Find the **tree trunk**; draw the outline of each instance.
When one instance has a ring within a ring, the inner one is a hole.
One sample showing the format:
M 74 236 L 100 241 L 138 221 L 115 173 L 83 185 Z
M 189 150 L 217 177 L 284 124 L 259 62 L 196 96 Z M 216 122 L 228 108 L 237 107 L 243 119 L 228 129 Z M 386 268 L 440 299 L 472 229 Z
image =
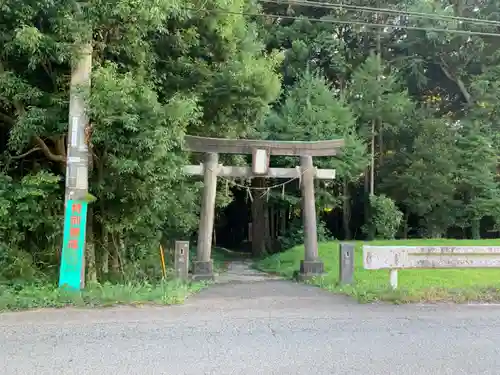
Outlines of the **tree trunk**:
M 409 230 L 408 225 L 408 221 L 410 218 L 410 210 L 408 207 L 405 211 L 405 215 L 403 219 L 404 220 L 403 227 L 403 238 L 406 240 L 408 237 L 408 232 Z
M 109 276 L 109 243 L 108 234 L 107 230 L 103 224 L 102 225 L 102 232 L 101 259 L 101 278 L 106 281 L 108 280 Z
M 345 240 L 349 240 L 352 239 L 352 236 L 350 228 L 350 223 L 351 211 L 350 202 L 349 185 L 347 179 L 344 179 L 343 184 L 343 228 Z
M 270 248 L 274 248 L 274 245 L 276 237 L 276 217 L 275 206 L 273 205 L 271 205 L 270 210 L 270 241 L 271 245 Z
M 100 225 L 101 244 L 100 249 L 100 276 L 103 282 L 109 280 L 109 234 L 105 224 L 106 222 L 106 210 L 104 198 L 104 194 L 100 192 L 98 200 L 101 220 Z M 106 161 L 107 157 L 107 152 L 105 148 L 100 157 L 95 165 L 97 173 L 98 182 L 98 186 L 103 186 L 104 182 L 104 165 Z M 91 164 L 94 166 L 94 163 Z
M 371 212 L 369 196 L 370 197 L 369 191 L 370 191 L 369 183 L 370 177 L 370 173 L 369 171 L 370 167 L 369 167 L 365 170 L 364 179 L 364 199 L 365 197 L 364 206 L 364 225 L 372 227 L 371 220 Z M 370 229 L 369 233 L 366 233 L 367 237 L 366 239 L 368 240 L 372 240 L 371 235 L 371 231 Z
M 409 215 L 410 213 L 408 207 L 405 211 L 404 218 L 403 236 L 404 239 L 406 239 L 408 238 L 408 232 L 409 230 L 408 225 Z
M 379 126 L 378 145 L 378 165 L 379 171 L 382 166 L 384 161 L 384 136 L 383 128 L 382 130 Z
M 370 180 L 370 196 L 375 195 L 375 184 L 374 180 L 375 174 L 375 158 L 376 144 L 375 146 L 376 138 L 376 131 L 378 130 L 380 134 L 380 145 L 382 145 L 381 124 L 380 118 L 377 117 L 372 120 L 371 127 L 371 157 Z M 376 78 L 378 82 L 381 77 L 382 71 L 381 48 L 381 41 L 380 28 L 377 28 L 376 41 L 376 54 L 378 66 L 377 67 L 377 76 Z M 376 22 L 379 23 L 379 15 L 380 14 L 376 13 Z M 380 1 L 377 1 L 377 7 L 380 7 Z M 376 103 L 377 106 L 380 103 Z
M 280 224 L 279 235 L 281 236 L 285 234 L 288 220 L 288 209 L 285 207 L 280 209 Z
M 375 126 L 375 120 L 372 121 L 371 134 L 371 142 L 370 163 L 370 183 L 369 192 L 370 196 L 374 195 L 374 190 L 375 186 L 374 182 L 375 170 Z
M 371 122 L 370 147 L 370 164 L 368 181 L 365 180 L 365 187 L 367 182 L 369 183 L 368 196 L 365 205 L 365 225 L 368 227 L 367 240 L 372 240 L 376 237 L 375 228 L 372 221 L 373 210 L 370 204 L 370 198 L 375 195 L 375 169 L 376 131 L 381 128 L 380 119 L 378 118 L 373 118 Z M 376 51 L 375 49 L 378 65 L 377 80 L 380 80 L 382 64 L 381 61 L 381 46 L 380 29 L 377 29 L 376 42 Z M 377 12 L 376 17 L 377 24 L 378 23 L 379 15 Z M 379 103 L 374 103 L 376 107 Z M 379 6 L 379 1 L 376 5 Z
M 87 231 L 87 238 L 85 255 L 86 255 L 87 282 L 93 283 L 97 282 L 96 254 L 95 249 L 95 241 L 93 229 L 93 208 L 92 204 L 88 204 L 87 215 L 87 225 L 86 223 Z
M 259 257 L 265 255 L 267 252 L 267 248 L 269 233 L 268 227 L 269 217 L 267 206 L 267 200 L 264 193 L 266 191 L 262 189 L 254 190 L 252 205 L 252 252 L 255 257 Z M 261 188 L 265 187 L 266 181 L 264 178 L 253 178 L 252 182 L 252 186 Z
M 477 240 L 481 238 L 480 231 L 480 219 L 479 219 L 476 218 L 471 220 L 471 231 L 472 239 Z
M 123 241 L 119 238 L 120 234 L 116 233 L 109 233 L 112 239 L 112 243 L 110 248 L 109 257 L 110 271 L 109 276 L 110 280 L 115 281 L 119 281 L 122 279 L 122 275 L 120 265 L 120 253 L 121 249 L 120 248 Z
M 111 272 L 116 275 L 119 275 L 120 273 L 120 267 L 119 248 L 118 248 L 115 246 L 112 247 L 113 251 L 110 253 L 111 267 Z

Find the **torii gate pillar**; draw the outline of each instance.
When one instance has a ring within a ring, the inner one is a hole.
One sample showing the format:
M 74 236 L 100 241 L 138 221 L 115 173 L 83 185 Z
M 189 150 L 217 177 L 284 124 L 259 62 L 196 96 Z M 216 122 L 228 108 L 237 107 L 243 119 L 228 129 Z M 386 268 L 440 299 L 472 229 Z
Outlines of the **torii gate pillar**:
M 305 251 L 304 258 L 301 262 L 299 274 L 299 278 L 306 279 L 312 276 L 319 275 L 324 272 L 324 266 L 318 255 L 317 227 L 315 201 L 314 182 L 314 169 L 312 156 L 301 156 L 300 161 L 302 176 L 301 190 L 303 211 L 302 211 L 304 231 L 304 245 Z
M 214 220 L 218 167 L 219 155 L 216 153 L 206 153 L 205 158 L 203 171 L 204 177 L 204 186 L 200 216 L 200 221 L 198 234 L 197 251 L 197 257 L 193 264 L 193 280 L 209 280 L 213 279 L 213 262 L 211 258 L 212 239 Z

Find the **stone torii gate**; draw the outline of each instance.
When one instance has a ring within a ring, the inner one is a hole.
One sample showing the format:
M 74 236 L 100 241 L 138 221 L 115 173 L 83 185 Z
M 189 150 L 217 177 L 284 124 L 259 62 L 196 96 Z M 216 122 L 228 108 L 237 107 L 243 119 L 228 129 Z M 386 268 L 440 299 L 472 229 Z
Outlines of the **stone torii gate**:
M 316 169 L 313 164 L 313 157 L 336 155 L 344 145 L 344 139 L 305 142 L 289 141 L 273 141 L 211 138 L 194 136 L 185 136 L 185 144 L 187 149 L 193 152 L 200 152 L 205 153 L 205 161 L 200 165 L 189 165 L 184 167 L 184 173 L 191 175 L 204 175 L 204 186 L 199 227 L 196 259 L 193 263 L 193 280 L 208 280 L 213 279 L 213 263 L 211 258 L 212 236 L 213 231 L 217 176 L 230 177 L 301 178 L 301 188 L 304 226 L 305 248 L 304 260 L 301 262 L 299 275 L 303 280 L 323 273 L 324 269 L 323 263 L 318 255 L 317 228 L 315 202 L 314 179 L 335 179 L 335 169 Z M 222 166 L 219 162 L 219 153 L 240 154 L 252 154 L 252 167 Z M 271 155 L 292 156 L 300 156 L 300 167 L 294 168 L 269 168 L 269 160 Z

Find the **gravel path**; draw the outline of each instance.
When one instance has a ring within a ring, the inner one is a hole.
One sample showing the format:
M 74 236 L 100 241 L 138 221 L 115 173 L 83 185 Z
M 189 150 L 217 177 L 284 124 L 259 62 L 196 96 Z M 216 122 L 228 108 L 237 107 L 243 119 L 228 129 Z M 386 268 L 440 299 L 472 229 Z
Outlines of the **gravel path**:
M 216 278 L 216 283 L 220 284 L 229 283 L 248 283 L 272 280 L 280 280 L 281 278 L 277 276 L 270 275 L 252 268 L 253 260 L 244 260 L 242 261 L 234 261 L 229 264 L 226 272 Z
M 417 306 L 359 305 L 343 297 L 335 296 L 316 288 L 280 280 L 253 280 L 251 283 L 225 283 L 213 286 L 192 298 L 184 306 L 134 308 L 128 307 L 98 310 L 50 310 L 0 314 L 0 367 L 2 375 L 100 375 L 110 373 L 118 375 L 132 374 L 143 375 L 230 375 L 305 375 L 393 375 L 499 375 L 500 369 L 500 306 Z

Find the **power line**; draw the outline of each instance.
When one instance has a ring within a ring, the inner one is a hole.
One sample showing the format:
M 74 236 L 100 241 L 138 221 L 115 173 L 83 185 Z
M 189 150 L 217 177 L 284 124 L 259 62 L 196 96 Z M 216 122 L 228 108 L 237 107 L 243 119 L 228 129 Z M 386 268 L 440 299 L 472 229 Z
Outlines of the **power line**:
M 345 4 L 336 4 L 316 1 L 300 0 L 259 0 L 260 2 L 267 3 L 271 3 L 283 5 L 295 5 L 307 7 L 312 7 L 330 9 L 345 9 L 363 11 L 370 13 L 391 14 L 405 16 L 411 16 L 417 18 L 422 18 L 448 21 L 459 21 L 484 25 L 500 26 L 500 21 L 491 20 L 476 18 L 442 15 L 419 12 L 407 11 L 394 9 L 370 7 Z
M 343 20 L 327 18 L 314 18 L 282 15 L 262 13 L 239 12 L 227 10 L 211 9 L 203 9 L 185 8 L 185 9 L 197 12 L 202 12 L 226 14 L 241 15 L 251 17 L 259 17 L 276 19 L 299 20 L 306 20 L 312 22 L 347 25 L 351 25 L 371 27 L 400 29 L 418 31 L 434 32 L 473 36 L 485 36 L 500 37 L 500 33 L 496 33 L 455 29 L 448 29 L 423 27 L 377 23 L 348 20 Z

